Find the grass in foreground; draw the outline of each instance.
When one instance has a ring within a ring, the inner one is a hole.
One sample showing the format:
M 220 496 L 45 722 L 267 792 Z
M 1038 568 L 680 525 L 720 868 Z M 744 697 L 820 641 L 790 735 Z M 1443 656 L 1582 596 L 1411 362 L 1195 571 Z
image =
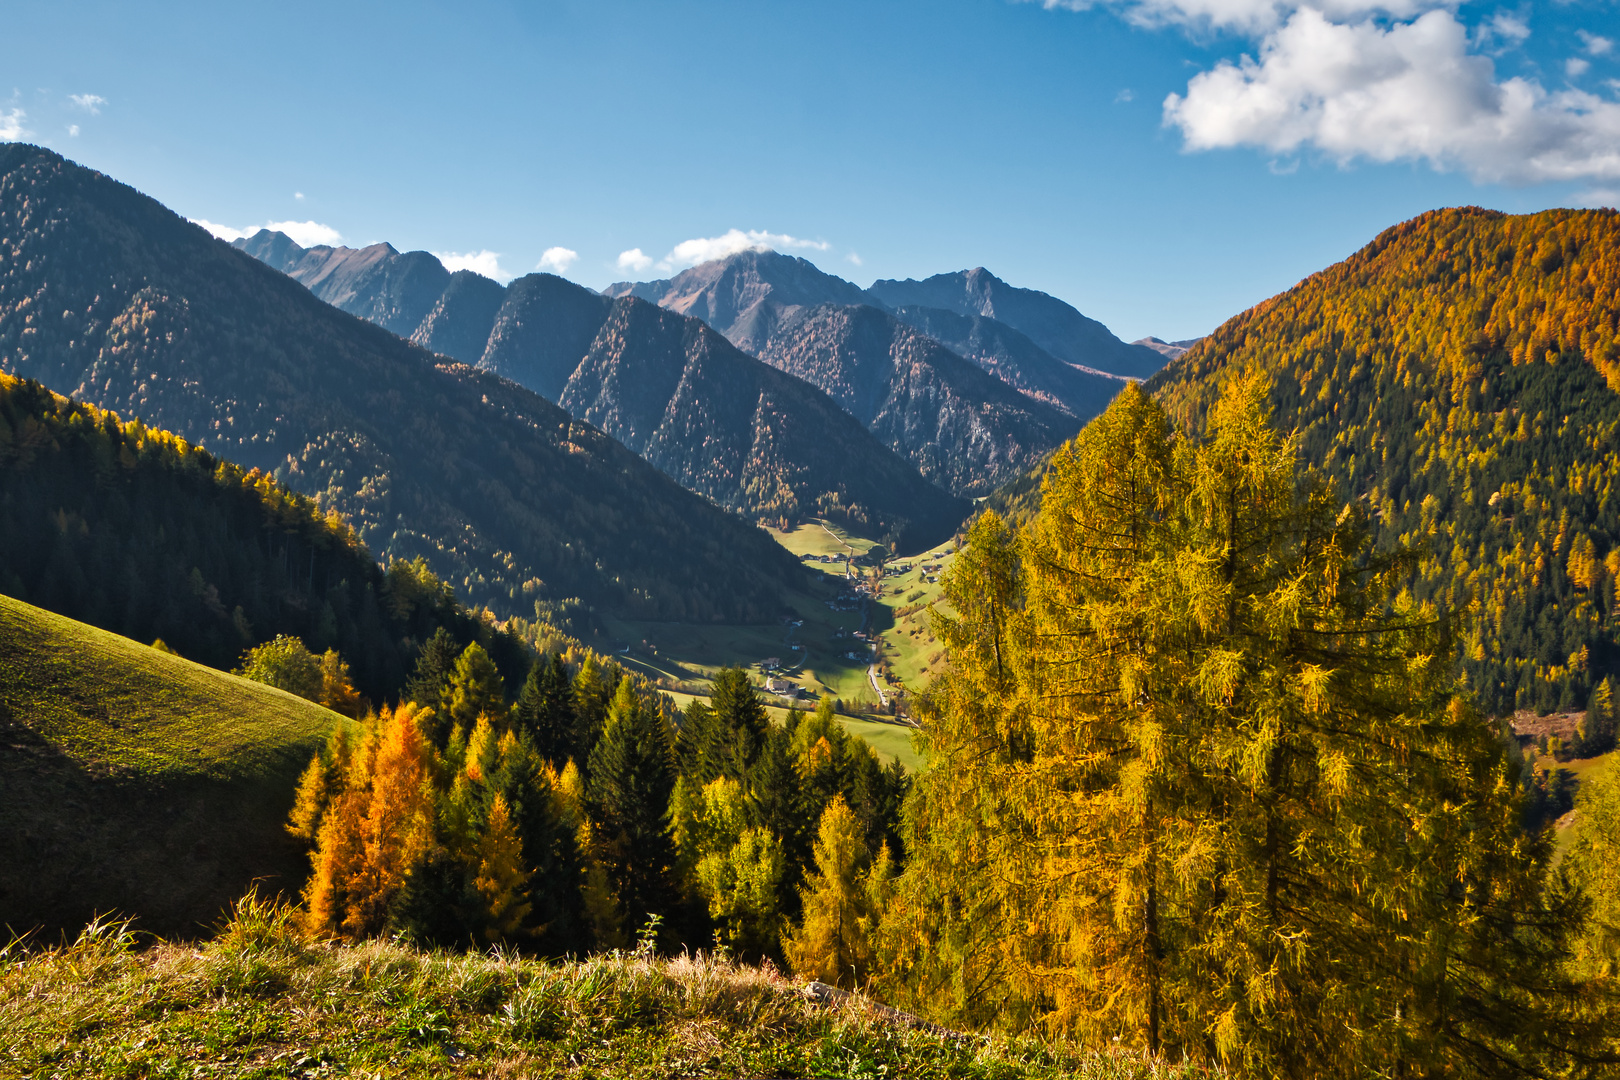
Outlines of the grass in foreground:
M 348 946 L 306 943 L 294 929 L 291 909 L 248 897 L 219 937 L 201 947 L 163 944 L 141 951 L 118 923 L 93 926 L 72 946 L 25 955 L 14 949 L 0 954 L 0 1075 L 25 1077 L 280 1078 L 364 1075 L 370 1077 L 701 1077 L 1078 1077 L 1093 1080 L 1166 1080 L 1204 1075 L 1125 1054 L 1090 1054 L 1035 1043 L 954 1036 L 887 1019 L 859 998 L 834 1007 L 817 1005 L 780 974 L 700 957 L 664 960 L 624 953 L 568 963 L 547 963 L 510 956 L 425 953 L 387 942 Z

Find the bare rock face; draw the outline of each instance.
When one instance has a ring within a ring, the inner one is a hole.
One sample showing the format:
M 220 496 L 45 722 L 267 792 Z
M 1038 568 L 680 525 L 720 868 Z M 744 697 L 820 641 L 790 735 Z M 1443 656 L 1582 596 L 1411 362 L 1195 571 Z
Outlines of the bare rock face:
M 1154 350 L 1121 341 L 1101 323 L 1087 317 L 1063 301 L 1042 292 L 1011 286 L 982 267 L 939 275 L 921 280 L 878 280 L 867 292 L 890 307 L 920 306 L 991 318 L 1014 328 L 1059 360 L 1094 371 L 1137 379 L 1146 378 L 1163 366 L 1164 360 Z

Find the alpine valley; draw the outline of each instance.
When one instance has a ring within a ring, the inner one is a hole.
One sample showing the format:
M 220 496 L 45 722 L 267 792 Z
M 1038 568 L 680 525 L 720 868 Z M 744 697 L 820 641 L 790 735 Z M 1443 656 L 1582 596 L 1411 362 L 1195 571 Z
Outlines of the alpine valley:
M 658 279 L 591 289 L 546 272 L 500 282 L 391 245 L 303 247 L 271 228 L 227 243 L 128 186 L 35 145 L 0 143 L 0 925 L 0 1073 L 7 1075 L 878 1075 L 1117 1078 L 1608 1077 L 1620 1066 L 1620 507 L 1620 211 L 1439 209 L 1387 228 L 1346 258 L 1194 339 L 1124 341 L 1064 301 L 977 268 L 860 286 L 762 242 Z

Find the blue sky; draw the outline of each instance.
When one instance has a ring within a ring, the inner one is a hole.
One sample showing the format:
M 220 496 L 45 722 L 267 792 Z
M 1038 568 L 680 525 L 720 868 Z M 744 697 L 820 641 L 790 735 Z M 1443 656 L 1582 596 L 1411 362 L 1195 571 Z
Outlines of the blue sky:
M 860 283 L 984 265 L 1009 281 L 1058 294 L 1124 337 L 1191 337 L 1353 251 L 1386 226 L 1438 205 L 1479 204 L 1515 212 L 1620 201 L 1620 6 L 1613 0 L 1497 6 L 1409 0 L 1075 0 L 822 0 L 385 3 L 93 4 L 56 0 L 6 6 L 0 136 L 39 142 L 137 187 L 189 217 L 241 230 L 269 222 L 311 222 L 302 235 L 459 254 L 514 275 L 545 265 L 594 288 L 747 243 L 773 244 Z

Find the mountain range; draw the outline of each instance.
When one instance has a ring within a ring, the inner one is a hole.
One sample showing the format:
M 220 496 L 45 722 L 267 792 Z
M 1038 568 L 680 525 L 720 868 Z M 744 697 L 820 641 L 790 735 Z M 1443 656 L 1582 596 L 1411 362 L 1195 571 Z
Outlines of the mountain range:
M 963 298 L 939 298 L 955 307 L 892 307 L 877 294 L 820 270 L 806 260 L 769 251 L 744 251 L 662 281 L 616 284 L 604 292 L 608 299 L 637 297 L 710 326 L 746 353 L 824 391 L 929 480 L 959 495 L 981 494 L 1044 454 L 1107 404 L 1125 376 L 1061 360 L 1016 327 L 983 313 L 999 303 L 1071 354 L 1139 376 L 1164 360 L 1153 350 L 1127 345 L 1056 298 L 1006 285 L 982 269 L 963 273 Z M 602 309 L 549 275 L 531 274 L 502 289 L 491 280 L 420 269 L 433 256 L 380 244 L 365 248 L 299 247 L 282 234 L 264 230 L 235 244 L 307 285 L 317 296 L 446 355 L 505 373 L 555 401 L 605 319 Z M 769 512 L 747 494 L 719 501 L 757 515 Z M 824 477 L 811 483 L 822 500 L 846 496 Z M 919 521 L 919 510 L 908 503 L 889 515 Z M 621 341 L 621 353 L 632 358 L 643 343 Z M 878 283 L 896 288 L 928 283 Z
M 467 601 L 506 614 L 611 612 L 641 618 L 758 622 L 779 614 L 783 590 L 804 580 L 801 567 L 763 532 L 683 488 L 608 436 L 535 394 L 491 372 L 455 364 L 319 300 L 300 284 L 202 231 L 143 194 L 36 146 L 0 146 L 0 235 L 5 238 L 4 273 L 0 275 L 0 370 L 35 380 L 61 393 L 167 429 L 247 468 L 267 471 L 349 520 L 370 550 L 384 557 L 421 557 Z M 401 311 L 421 298 L 407 273 L 393 277 Z M 393 265 L 379 259 L 367 270 L 352 266 L 330 277 L 350 281 Z M 452 307 L 453 277 L 428 312 Z
M 732 511 L 758 520 L 785 521 L 811 516 L 829 517 L 905 549 L 926 547 L 950 535 L 970 506 L 935 486 L 817 388 L 742 353 L 702 322 L 628 297 L 614 300 L 553 275 L 536 273 L 505 286 L 465 270 L 451 275 L 427 252 L 398 253 L 385 243 L 364 248 L 299 248 L 281 234 L 263 231 L 237 246 L 309 284 L 313 292 L 424 346 L 511 379 L 614 437 L 683 485 Z

